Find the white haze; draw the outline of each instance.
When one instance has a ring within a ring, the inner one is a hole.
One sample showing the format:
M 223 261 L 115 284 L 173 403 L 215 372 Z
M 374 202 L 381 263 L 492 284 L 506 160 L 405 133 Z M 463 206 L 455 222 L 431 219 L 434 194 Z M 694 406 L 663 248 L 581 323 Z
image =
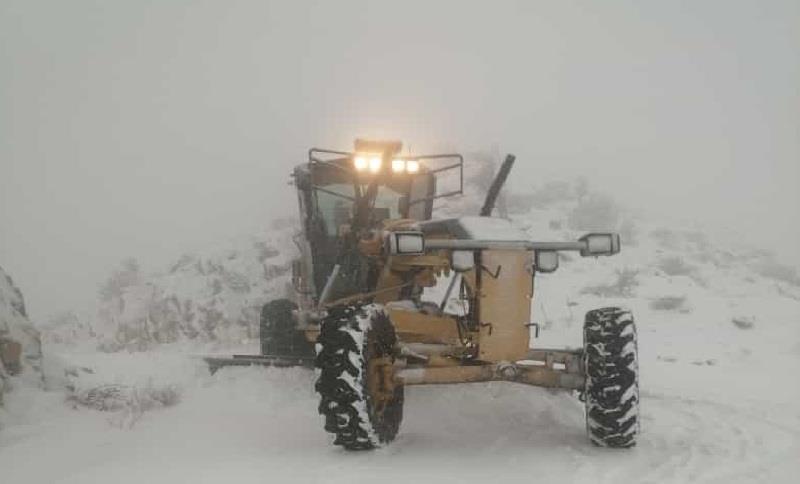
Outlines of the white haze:
M 715 227 L 735 227 L 763 246 L 790 253 L 799 237 L 800 195 L 800 4 L 795 1 L 554 2 L 524 1 L 281 2 L 249 1 L 74 1 L 4 0 L 0 3 L 0 262 L 22 287 L 35 317 L 91 302 L 101 279 L 122 257 L 133 256 L 154 269 L 183 252 L 238 234 L 263 230 L 270 218 L 293 214 L 296 209 L 287 174 L 311 145 L 347 149 L 356 135 L 404 139 L 414 152 L 487 150 L 492 144 L 519 157 L 510 187 L 519 189 L 543 179 L 582 175 L 628 204 L 662 216 L 696 219 Z

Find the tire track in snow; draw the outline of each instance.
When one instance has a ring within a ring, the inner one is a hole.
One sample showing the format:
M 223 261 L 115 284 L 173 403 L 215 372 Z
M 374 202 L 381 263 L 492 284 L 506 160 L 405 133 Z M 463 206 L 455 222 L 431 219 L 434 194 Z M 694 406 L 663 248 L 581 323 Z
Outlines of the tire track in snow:
M 581 406 L 568 394 L 555 395 L 543 390 L 512 386 L 501 391 L 475 384 L 470 387 L 428 387 L 422 395 L 411 395 L 409 399 L 413 410 L 407 413 L 404 426 L 412 435 L 402 433 L 394 445 L 398 452 L 412 452 L 416 444 L 422 443 L 427 448 L 448 448 L 448 452 L 460 449 L 467 454 L 480 450 L 501 457 L 507 463 L 514 461 L 546 477 L 557 472 L 558 466 L 565 467 L 569 476 L 564 482 L 650 483 L 783 482 L 782 475 L 791 475 L 793 466 L 799 471 L 797 457 L 800 453 L 800 429 L 774 421 L 765 414 L 776 410 L 775 418 L 786 410 L 767 404 L 761 407 L 751 408 L 713 401 L 645 393 L 642 404 L 643 427 L 638 446 L 628 451 L 593 447 L 583 434 Z M 447 402 L 457 406 L 450 415 L 443 412 Z M 497 468 L 498 473 L 515 472 L 504 465 Z M 548 445 L 563 452 L 541 452 Z M 424 425 L 415 424 L 416 419 L 424 420 Z
M 241 483 L 262 482 L 265 475 L 283 476 L 285 482 L 412 482 L 525 482 L 600 483 L 668 483 L 791 482 L 800 471 L 796 457 L 800 454 L 800 424 L 796 409 L 775 404 L 727 403 L 643 392 L 641 438 L 638 446 L 628 450 L 594 448 L 585 434 L 582 404 L 572 395 L 519 385 L 498 383 L 409 388 L 405 418 L 396 442 L 371 453 L 347 453 L 331 446 L 316 412 L 317 398 L 313 391 L 314 372 L 298 369 L 230 369 L 186 380 L 190 387 L 180 405 L 148 415 L 131 432 L 109 431 L 101 423 L 107 416 L 86 413 L 82 416 L 96 423 L 75 433 L 79 423 L 66 409 L 55 427 L 43 426 L 27 442 L 0 449 L 0 463 L 31 482 L 54 482 L 54 474 L 64 482 L 85 482 L 115 479 L 119 482 L 218 482 L 235 472 Z M 32 449 L 45 454 L 59 453 L 65 457 L 45 467 L 25 462 Z M 102 458 L 95 457 L 97 448 L 103 448 Z M 54 440 L 55 431 L 64 438 Z
M 491 468 L 473 470 L 477 476 L 492 469 L 498 476 L 517 475 L 521 472 L 544 477 L 556 477 L 565 482 L 650 483 L 785 482 L 771 475 L 792 475 L 792 466 L 800 472 L 796 457 L 800 454 L 800 431 L 795 417 L 786 414 L 788 409 L 766 403 L 741 405 L 655 393 L 643 393 L 642 414 L 644 418 L 639 444 L 631 450 L 595 448 L 585 435 L 582 404 L 570 394 L 505 383 L 475 384 L 470 385 L 414 387 L 407 395 L 405 420 L 396 441 L 385 448 L 376 459 L 399 472 L 405 466 L 426 462 L 431 458 L 447 467 L 463 459 L 473 458 Z M 464 472 L 474 466 L 468 462 L 461 462 Z
M 765 479 L 772 482 L 768 476 L 775 464 L 782 468 L 796 463 L 800 441 L 800 431 L 777 423 L 758 414 L 758 410 L 743 408 L 719 402 L 651 394 L 644 396 L 642 404 L 646 424 L 635 453 L 644 458 L 635 460 L 629 469 L 613 473 L 603 482 L 630 482 L 653 483 L 676 482 L 751 482 Z

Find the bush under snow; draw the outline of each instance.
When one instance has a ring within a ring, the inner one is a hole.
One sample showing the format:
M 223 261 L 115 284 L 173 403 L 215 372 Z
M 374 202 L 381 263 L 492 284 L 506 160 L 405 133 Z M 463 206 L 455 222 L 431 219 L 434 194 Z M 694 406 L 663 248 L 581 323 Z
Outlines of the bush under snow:
M 207 257 L 184 255 L 163 272 L 149 275 L 142 273 L 134 260 L 125 260 L 101 287 L 95 320 L 90 323 L 71 316 L 62 318 L 44 329 L 47 341 L 68 343 L 72 335 L 82 335 L 96 340 L 103 351 L 143 351 L 158 345 L 189 340 L 224 345 L 236 345 L 257 337 L 260 308 L 266 301 L 285 295 L 291 268 L 291 258 L 294 254 L 289 227 L 280 227 L 268 235 L 240 242 L 237 248 L 223 251 Z

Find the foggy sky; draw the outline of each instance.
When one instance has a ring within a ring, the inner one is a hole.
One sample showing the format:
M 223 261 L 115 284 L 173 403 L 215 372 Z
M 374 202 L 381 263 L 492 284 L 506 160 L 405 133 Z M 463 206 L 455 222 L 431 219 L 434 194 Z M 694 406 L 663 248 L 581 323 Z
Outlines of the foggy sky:
M 487 150 L 493 144 L 519 158 L 510 187 L 519 189 L 546 178 L 582 175 L 625 202 L 665 215 L 696 218 L 713 225 L 737 227 L 766 246 L 786 250 L 798 244 L 800 207 L 800 1 L 443 2 L 424 1 L 354 2 L 0 0 L 0 263 L 20 284 L 35 318 L 92 302 L 99 282 L 122 257 L 134 256 L 152 270 L 181 254 L 237 234 L 258 232 L 272 218 L 296 211 L 286 175 L 312 145 L 348 150 L 355 136 L 401 138 L 414 152 Z

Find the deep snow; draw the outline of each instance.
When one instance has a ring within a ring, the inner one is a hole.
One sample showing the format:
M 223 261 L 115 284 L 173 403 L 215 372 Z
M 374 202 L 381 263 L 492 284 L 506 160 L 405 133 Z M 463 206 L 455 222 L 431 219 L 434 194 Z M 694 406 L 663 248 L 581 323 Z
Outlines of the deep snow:
M 317 399 L 313 391 L 314 371 L 299 369 L 230 368 L 210 376 L 203 364 L 184 348 L 169 347 L 147 353 L 100 354 L 47 348 L 51 390 L 43 393 L 27 388 L 9 395 L 5 426 L 0 434 L 0 468 L 9 482 L 49 483 L 302 482 L 397 482 L 410 481 L 475 482 L 488 479 L 519 483 L 539 479 L 545 482 L 793 482 L 800 468 L 800 412 L 798 408 L 797 300 L 761 298 L 747 303 L 770 308 L 771 318 L 746 331 L 716 316 L 719 311 L 710 300 L 708 308 L 683 317 L 638 307 L 641 357 L 642 433 L 637 447 L 625 452 L 590 446 L 585 435 L 582 405 L 572 394 L 504 383 L 408 388 L 404 422 L 397 441 L 377 452 L 349 453 L 331 445 L 316 411 Z M 155 410 L 136 418 L 124 412 L 104 413 L 66 404 L 57 376 L 66 364 L 95 367 L 104 381 L 147 386 L 178 385 L 182 400 L 173 407 Z M 544 328 L 538 345 L 579 344 L 580 326 Z
M 594 307 L 625 304 L 635 312 L 639 334 L 642 431 L 636 449 L 612 450 L 593 447 L 586 438 L 582 403 L 572 394 L 506 383 L 408 388 L 404 421 L 396 442 L 374 452 L 350 453 L 331 445 L 315 406 L 314 371 L 298 369 L 228 368 L 211 375 L 197 356 L 208 351 L 208 342 L 180 341 L 137 352 L 99 353 L 92 344 L 48 344 L 45 348 L 46 391 L 20 385 L 6 399 L 7 408 L 0 413 L 0 474 L 5 482 L 39 483 L 314 482 L 572 482 L 579 483 L 746 482 L 795 483 L 800 470 L 800 287 L 795 274 L 780 267 L 763 254 L 693 229 L 668 230 L 637 221 L 636 244 L 624 244 L 620 256 L 590 260 L 566 254 L 557 273 L 537 276 L 534 316 L 542 331 L 530 344 L 541 347 L 580 346 L 583 313 Z M 176 387 L 181 399 L 170 406 L 98 412 L 65 399 L 65 368 L 90 367 L 95 374 L 80 374 L 79 383 L 118 383 L 142 390 Z M 514 223 L 532 239 L 573 240 L 581 231 L 569 225 L 569 210 L 554 204 L 513 216 Z M 255 342 L 248 347 L 229 348 L 225 351 L 256 352 Z
M 400 482 L 409 481 L 475 482 L 488 479 L 522 483 L 537 479 L 547 482 L 793 482 L 800 453 L 800 423 L 793 393 L 758 394 L 798 370 L 797 366 L 774 369 L 764 385 L 729 378 L 736 368 L 664 362 L 652 357 L 642 359 L 642 432 L 638 447 L 627 452 L 596 448 L 588 444 L 584 431 L 582 404 L 570 394 L 504 383 L 410 388 L 407 393 L 406 417 L 398 439 L 392 445 L 374 452 L 350 453 L 331 446 L 316 412 L 317 399 L 312 390 L 313 371 L 298 369 L 224 369 L 211 377 L 199 362 L 175 353 L 143 354 L 120 355 L 72 354 L 68 358 L 75 363 L 103 365 L 112 375 L 114 366 L 125 369 L 125 378 L 142 381 L 149 372 L 184 388 L 180 405 L 146 414 L 131 427 L 116 415 L 65 406 L 61 392 L 14 394 L 9 411 L 17 420 L 0 434 L 0 467 L 7 482 L 58 483 L 116 482 L 120 483 L 231 482 Z M 652 350 L 654 341 L 644 336 L 643 347 Z

